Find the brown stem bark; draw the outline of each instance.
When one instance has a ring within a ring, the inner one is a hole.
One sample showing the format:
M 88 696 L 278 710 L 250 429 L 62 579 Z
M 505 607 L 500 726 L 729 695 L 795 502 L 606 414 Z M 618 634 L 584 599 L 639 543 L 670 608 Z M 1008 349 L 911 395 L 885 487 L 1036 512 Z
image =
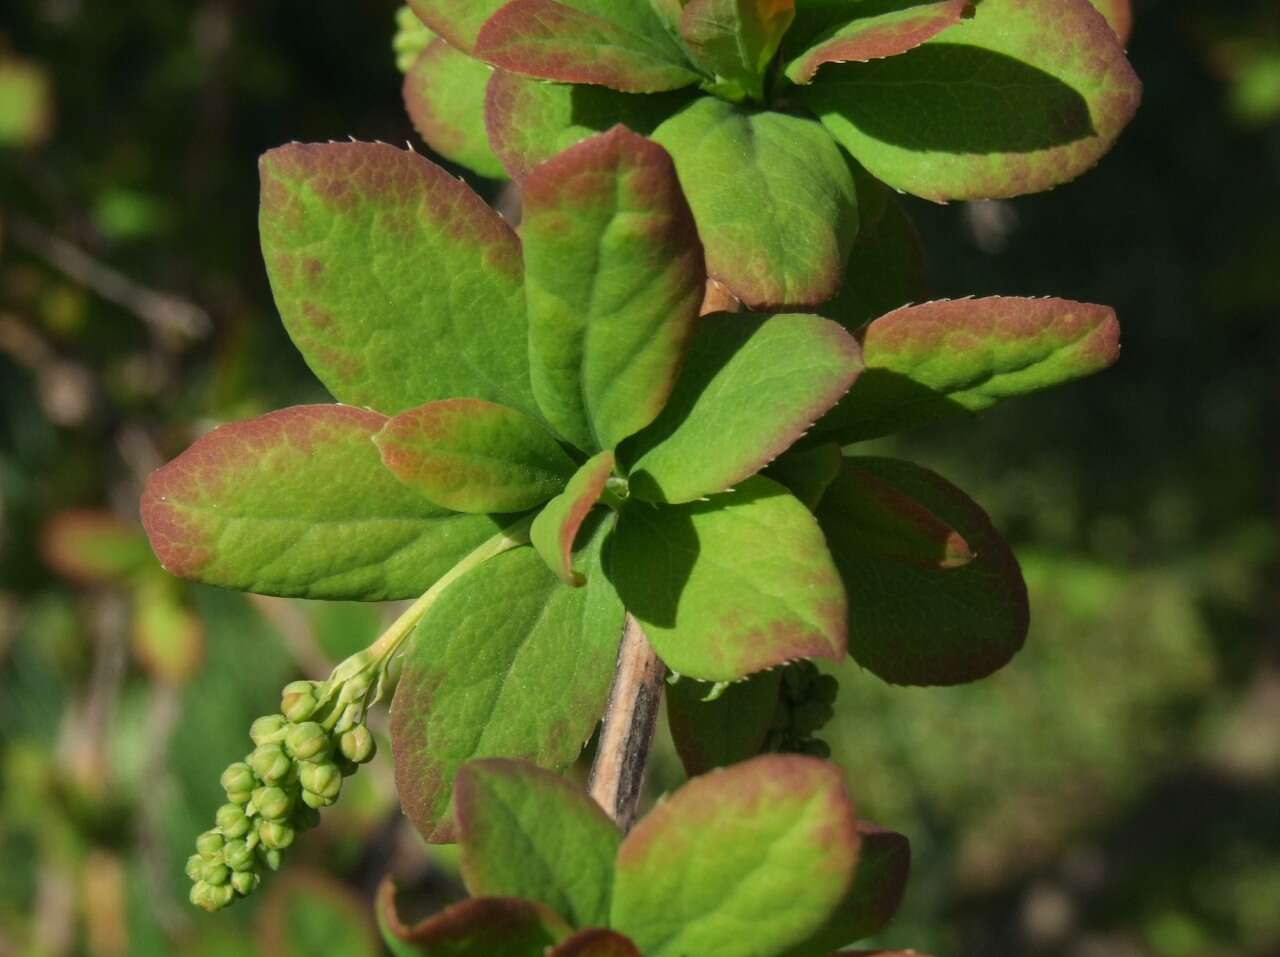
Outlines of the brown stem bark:
M 651 647 L 638 622 L 629 613 L 626 617 L 613 684 L 610 693 L 589 782 L 589 793 L 625 834 L 630 829 L 637 816 L 645 772 L 653 740 L 666 672 L 666 668 Z

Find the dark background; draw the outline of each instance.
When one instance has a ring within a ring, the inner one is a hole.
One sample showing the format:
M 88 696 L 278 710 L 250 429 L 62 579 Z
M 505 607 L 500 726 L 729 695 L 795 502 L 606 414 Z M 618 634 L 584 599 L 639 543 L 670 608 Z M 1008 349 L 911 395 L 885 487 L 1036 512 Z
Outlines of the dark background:
M 1276 585 L 1280 362 L 1280 10 L 1273 2 L 1140 2 L 1131 55 L 1147 90 L 1139 117 L 1096 171 L 1050 193 L 1006 203 L 908 207 L 923 234 L 935 293 L 1057 295 L 1115 305 L 1125 332 L 1123 361 L 1102 376 L 884 445 L 941 470 L 975 495 L 1016 545 L 1033 593 L 1034 625 L 1027 649 L 996 678 L 960 690 L 898 690 L 849 668 L 831 740 L 864 814 L 912 836 L 916 866 L 904 911 L 880 942 L 945 955 L 1280 955 L 1280 637 Z M 0 64 L 19 57 L 48 78 L 53 104 L 46 136 L 0 148 L 0 955 L 163 954 L 377 953 L 357 903 L 387 868 L 448 893 L 449 853 L 428 857 L 398 823 L 387 758 L 378 761 L 256 902 L 210 919 L 186 906 L 182 862 L 218 801 L 216 777 L 284 682 L 360 647 L 379 629 L 379 609 L 252 600 L 166 581 L 136 553 L 136 503 L 142 477 L 214 423 L 324 396 L 276 321 L 256 243 L 256 156 L 286 140 L 371 139 L 414 143 L 390 49 L 396 3 L 131 0 L 6 0 L 0 15 Z M 659 784 L 677 780 L 668 754 L 654 771 Z

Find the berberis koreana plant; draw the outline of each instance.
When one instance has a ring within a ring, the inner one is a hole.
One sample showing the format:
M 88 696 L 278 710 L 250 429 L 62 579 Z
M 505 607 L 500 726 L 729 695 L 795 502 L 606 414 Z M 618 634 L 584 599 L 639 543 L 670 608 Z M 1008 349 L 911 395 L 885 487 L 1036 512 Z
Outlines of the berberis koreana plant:
M 1027 635 L 1027 595 L 1015 558 L 979 506 L 940 476 L 909 462 L 858 453 L 855 444 L 1104 369 L 1119 353 L 1113 311 L 1067 300 L 998 297 L 918 303 L 918 249 L 905 211 L 842 147 L 885 182 L 937 197 L 1038 189 L 1079 173 L 1111 143 L 1139 95 L 1114 34 L 1084 0 L 982 0 L 981 4 L 845 2 L 654 2 L 518 0 L 508 4 L 418 1 L 418 14 L 472 53 L 580 83 L 637 76 L 695 91 L 650 96 L 531 81 L 481 65 L 439 39 L 406 29 L 396 42 L 414 88 L 457 135 L 440 152 L 483 158 L 473 67 L 485 73 L 491 141 L 526 133 L 519 234 L 462 182 L 415 152 L 359 142 L 283 146 L 262 158 L 261 240 L 273 291 L 287 331 L 339 404 L 295 407 L 213 430 L 149 480 L 143 522 L 165 568 L 189 579 L 266 594 L 330 600 L 413 600 L 387 632 L 323 680 L 295 682 L 249 733 L 255 748 L 222 776 L 227 799 L 187 864 L 194 902 L 212 911 L 249 892 L 375 750 L 367 709 L 393 691 L 390 737 L 404 811 L 427 841 L 461 841 L 464 876 L 477 899 L 410 929 L 383 899 L 383 933 L 396 953 L 819 956 L 875 931 L 893 912 L 906 875 L 906 839 L 857 824 L 817 733 L 831 715 L 838 686 L 811 662 L 851 657 L 889 683 L 941 686 L 980 679 L 1009 662 Z M 670 730 L 691 782 L 625 838 L 586 799 L 549 774 L 576 761 L 605 713 L 597 760 L 627 758 L 621 780 L 636 798 L 652 731 L 652 703 L 665 666 Z M 827 91 L 848 115 L 889 117 L 926 138 L 865 149 L 840 123 L 787 112 Z M 704 166 L 681 135 L 645 137 L 613 121 L 620 96 L 666 110 L 690 135 L 730 129 Z M 549 133 L 538 111 L 495 115 L 495 88 L 579 103 L 610 106 Z M 818 185 L 813 162 L 845 186 Z M 871 49 L 893 60 L 850 64 Z M 979 100 L 1008 112 L 974 113 Z

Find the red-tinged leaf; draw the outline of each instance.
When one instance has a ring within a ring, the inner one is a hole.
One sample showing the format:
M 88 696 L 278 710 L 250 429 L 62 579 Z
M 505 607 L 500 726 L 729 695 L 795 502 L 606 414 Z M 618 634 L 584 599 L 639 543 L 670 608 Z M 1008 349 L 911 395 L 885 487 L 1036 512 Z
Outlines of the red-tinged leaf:
M 748 96 L 759 102 L 764 99 L 764 77 L 795 14 L 795 0 L 687 0 L 680 15 L 679 32 L 692 57 L 716 80 L 705 88 L 718 94 L 737 99 Z
M 108 512 L 88 509 L 73 509 L 57 513 L 42 530 L 40 540 L 41 556 L 46 565 L 58 575 L 80 584 L 93 585 L 122 580 L 155 565 L 140 528 L 119 520 Z
M 268 594 L 339 600 L 384 600 L 416 597 L 468 553 L 501 530 L 501 522 L 487 516 L 466 516 L 445 510 L 399 482 L 383 465 L 372 439 L 388 420 L 374 412 L 335 405 L 295 407 L 215 429 L 149 478 L 142 499 L 142 520 L 157 556 L 170 573 L 204 583 Z
M 1024 644 L 1029 618 L 1026 588 L 1015 557 L 981 508 L 957 488 L 923 467 L 899 460 L 861 457 L 848 459 L 845 471 L 828 490 L 816 514 L 849 595 L 850 616 L 849 653 L 858 663 L 890 683 L 912 685 L 954 685 L 982 679 L 1007 663 Z M 869 547 L 875 540 L 859 518 L 868 479 L 889 487 L 920 505 L 967 541 L 974 558 L 960 567 L 937 567 L 902 558 L 896 549 L 886 553 Z
M 805 939 L 825 924 L 852 884 L 859 843 L 854 814 L 840 771 L 830 763 L 793 755 L 769 755 L 695 778 L 648 814 L 625 839 L 618 853 L 611 926 L 632 938 L 645 957 L 684 957 L 688 955 L 743 957 L 778 953 Z
M 582 931 L 567 939 L 547 953 L 547 957 L 644 957 L 631 940 L 608 929 L 595 928 Z
M 900 55 L 863 63 L 829 64 L 811 85 L 795 88 L 795 94 L 870 173 L 896 189 L 936 201 L 1006 197 L 1041 191 L 1071 180 L 1092 167 L 1106 153 L 1134 115 L 1142 89 L 1112 29 L 1088 0 L 981 0 L 973 17 L 961 20 L 921 46 Z
M 544 957 L 547 949 L 570 933 L 568 925 L 545 905 L 513 898 L 474 898 L 452 905 L 439 913 L 412 925 L 406 924 L 399 915 L 396 904 L 396 888 L 388 876 L 379 887 L 376 904 L 377 921 L 385 943 L 396 957 Z
M 823 64 L 839 62 L 864 62 L 898 55 L 919 46 L 973 12 L 973 0 L 936 0 L 870 14 L 857 14 L 857 4 L 846 5 L 855 18 L 821 31 L 802 52 L 798 50 L 785 67 L 787 77 L 797 84 L 808 84 Z
M 341 883 L 317 873 L 295 872 L 282 877 L 270 887 L 259 913 L 258 933 L 261 952 L 276 957 L 308 957 L 320 953 L 341 954 L 345 957 L 377 957 L 381 952 L 377 933 L 364 902 Z
M 1119 358 L 1120 329 L 1112 308 L 1058 299 L 1030 299 L 994 297 L 928 303 L 899 309 L 871 322 L 859 335 L 867 368 L 847 395 L 813 430 L 814 434 L 835 439 L 844 444 L 889 434 L 952 415 L 982 411 L 1005 399 L 1081 378 L 1106 368 Z
M 478 33 L 488 19 L 506 4 L 508 0 L 405 0 L 420 20 L 433 31 L 446 39 L 455 49 L 472 54 Z
M 1108 22 L 1120 40 L 1122 44 L 1127 45 L 1132 35 L 1133 25 L 1133 14 L 1131 0 L 1092 0 L 1093 4 L 1106 18 Z
M 287 330 L 317 376 L 340 401 L 393 414 L 431 401 L 459 397 L 484 399 L 537 415 L 528 377 L 527 334 L 520 244 L 512 228 L 461 181 L 419 155 L 380 144 L 332 143 L 321 145 L 296 144 L 271 151 L 262 158 L 261 239 L 271 285 Z
M 911 863 L 910 843 L 905 836 L 861 820 L 857 826 L 860 839 L 860 852 L 853 884 L 827 925 L 812 938 L 786 952 L 778 957 L 816 957 L 842 945 L 863 939 L 879 932 L 890 922 L 900 906 L 905 891 Z
M 854 951 L 841 951 L 830 956 L 832 957 L 926 957 L 928 956 L 913 950 L 896 950 L 892 951 L 874 950 L 858 950 Z
M 465 54 L 440 37 L 428 45 L 406 73 L 402 91 L 407 112 L 417 131 L 434 152 L 489 178 L 502 179 L 507 176 L 501 163 L 490 147 L 484 117 L 487 85 L 494 71 L 490 66 Z
M 607 451 L 598 454 L 582 466 L 569 481 L 564 491 L 548 503 L 534 520 L 531 530 L 531 542 L 542 558 L 561 581 L 571 586 L 580 586 L 586 580 L 573 568 L 572 556 L 579 531 L 591 510 L 600 500 L 614 466 L 614 454 Z
M 425 404 L 391 418 L 373 439 L 387 468 L 401 481 L 440 506 L 458 512 L 482 514 L 524 511 L 543 503 L 559 493 L 575 470 L 573 461 L 541 423 L 520 412 L 478 399 L 453 399 Z
M 706 283 L 701 243 L 670 157 L 660 146 L 620 126 L 576 145 L 539 166 L 524 182 L 522 223 L 529 322 L 528 352 L 533 392 L 545 417 L 560 434 L 586 452 L 607 450 L 650 424 L 668 401 L 698 314 Z
M 687 87 L 701 79 L 647 2 L 637 3 L 631 0 L 511 0 L 485 24 L 476 41 L 475 55 L 503 69 L 531 76 L 568 83 L 595 84 L 630 93 L 651 93 Z
M 706 700 L 711 685 L 682 678 L 667 688 L 665 695 L 670 732 L 685 771 L 691 777 L 750 759 L 762 753 L 778 707 L 782 673 L 781 669 L 773 669 L 732 684 L 713 700 Z

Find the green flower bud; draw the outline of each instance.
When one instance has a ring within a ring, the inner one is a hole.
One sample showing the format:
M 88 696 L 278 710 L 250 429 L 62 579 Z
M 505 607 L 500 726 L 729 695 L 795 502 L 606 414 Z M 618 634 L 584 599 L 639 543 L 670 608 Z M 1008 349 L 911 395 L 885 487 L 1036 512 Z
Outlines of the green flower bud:
M 790 727 L 792 722 L 792 707 L 785 701 L 780 698 L 775 707 L 774 715 L 770 725 L 771 730 L 784 730 Z
M 376 752 L 376 743 L 371 733 L 365 725 L 359 725 L 344 733 L 341 737 L 339 743 L 341 754 L 353 763 L 362 764 L 371 760 Z
M 279 744 L 269 744 L 257 747 L 249 757 L 249 763 L 257 777 L 265 784 L 274 785 L 284 781 L 292 770 L 292 761 Z
M 233 872 L 240 872 L 252 869 L 254 862 L 254 856 L 252 848 L 243 840 L 232 840 L 227 843 L 223 850 L 223 861 Z
M 304 805 L 313 810 L 318 811 L 323 808 L 335 803 L 334 799 L 330 799 L 304 788 L 301 792 L 301 799 Z
M 225 838 L 230 839 L 242 838 L 252 829 L 252 823 L 241 806 L 233 803 L 228 803 L 220 807 L 216 814 L 216 822 L 218 830 Z
M 834 714 L 832 706 L 818 701 L 807 701 L 797 706 L 793 711 L 792 722 L 792 728 L 803 737 L 820 730 L 830 721 Z
M 296 758 L 302 760 L 315 760 L 327 757 L 332 747 L 332 743 L 327 732 L 319 723 L 309 721 L 292 727 L 285 739 L 285 748 Z
M 205 860 L 213 859 L 219 856 L 224 844 L 223 835 L 214 830 L 209 830 L 198 836 L 196 840 L 196 850 Z
M 838 696 L 839 686 L 838 679 L 831 675 L 820 675 L 815 681 L 811 690 L 811 698 L 825 704 L 834 704 Z
M 224 884 L 229 880 L 230 874 L 230 870 L 226 865 L 219 861 L 210 861 L 205 864 L 201 874 L 201 879 L 206 883 L 212 886 L 220 886 Z
M 230 883 L 236 893 L 242 896 L 246 896 L 254 890 L 260 884 L 260 877 L 257 873 L 249 871 L 242 871 L 231 874 Z
M 299 780 L 304 790 L 315 794 L 332 801 L 337 798 L 342 786 L 342 773 L 334 762 L 303 762 L 299 769 Z
M 283 820 L 288 817 L 294 805 L 294 798 L 280 787 L 269 786 L 260 788 L 253 792 L 253 805 L 267 822 Z
M 260 825 L 259 833 L 263 846 L 270 850 L 280 851 L 290 846 L 293 842 L 295 835 L 295 829 L 280 821 L 265 821 Z
M 229 883 L 217 886 L 209 885 L 207 897 L 209 902 L 212 906 L 207 909 L 214 911 L 227 907 L 234 900 L 235 896 L 234 888 Z
M 271 848 L 267 848 L 265 844 L 260 846 L 257 851 L 259 858 L 266 867 L 273 871 L 279 870 L 282 860 L 282 856 L 279 850 Z
M 245 762 L 234 762 L 222 774 L 220 783 L 226 792 L 229 800 L 237 804 L 246 804 L 250 798 L 252 791 L 258 784 L 251 768 Z
M 311 829 L 319 825 L 321 819 L 319 811 L 308 804 L 304 803 L 296 807 L 290 820 L 296 831 L 303 831 Z M 307 801 L 305 796 L 310 792 L 302 791 L 303 802 Z
M 287 720 L 282 713 L 258 717 L 253 723 L 250 730 L 250 736 L 256 746 L 272 743 L 277 743 L 288 729 L 289 725 Z
M 217 909 L 209 904 L 209 896 L 210 886 L 202 881 L 197 881 L 192 887 L 189 893 L 189 899 L 192 904 L 206 910 L 211 911 Z
M 190 856 L 187 861 L 185 867 L 186 876 L 193 881 L 198 881 L 205 865 L 205 859 L 198 854 Z
M 282 695 L 281 711 L 288 720 L 295 723 L 305 722 L 318 710 L 319 705 L 316 682 L 302 680 L 292 682 L 284 688 Z

